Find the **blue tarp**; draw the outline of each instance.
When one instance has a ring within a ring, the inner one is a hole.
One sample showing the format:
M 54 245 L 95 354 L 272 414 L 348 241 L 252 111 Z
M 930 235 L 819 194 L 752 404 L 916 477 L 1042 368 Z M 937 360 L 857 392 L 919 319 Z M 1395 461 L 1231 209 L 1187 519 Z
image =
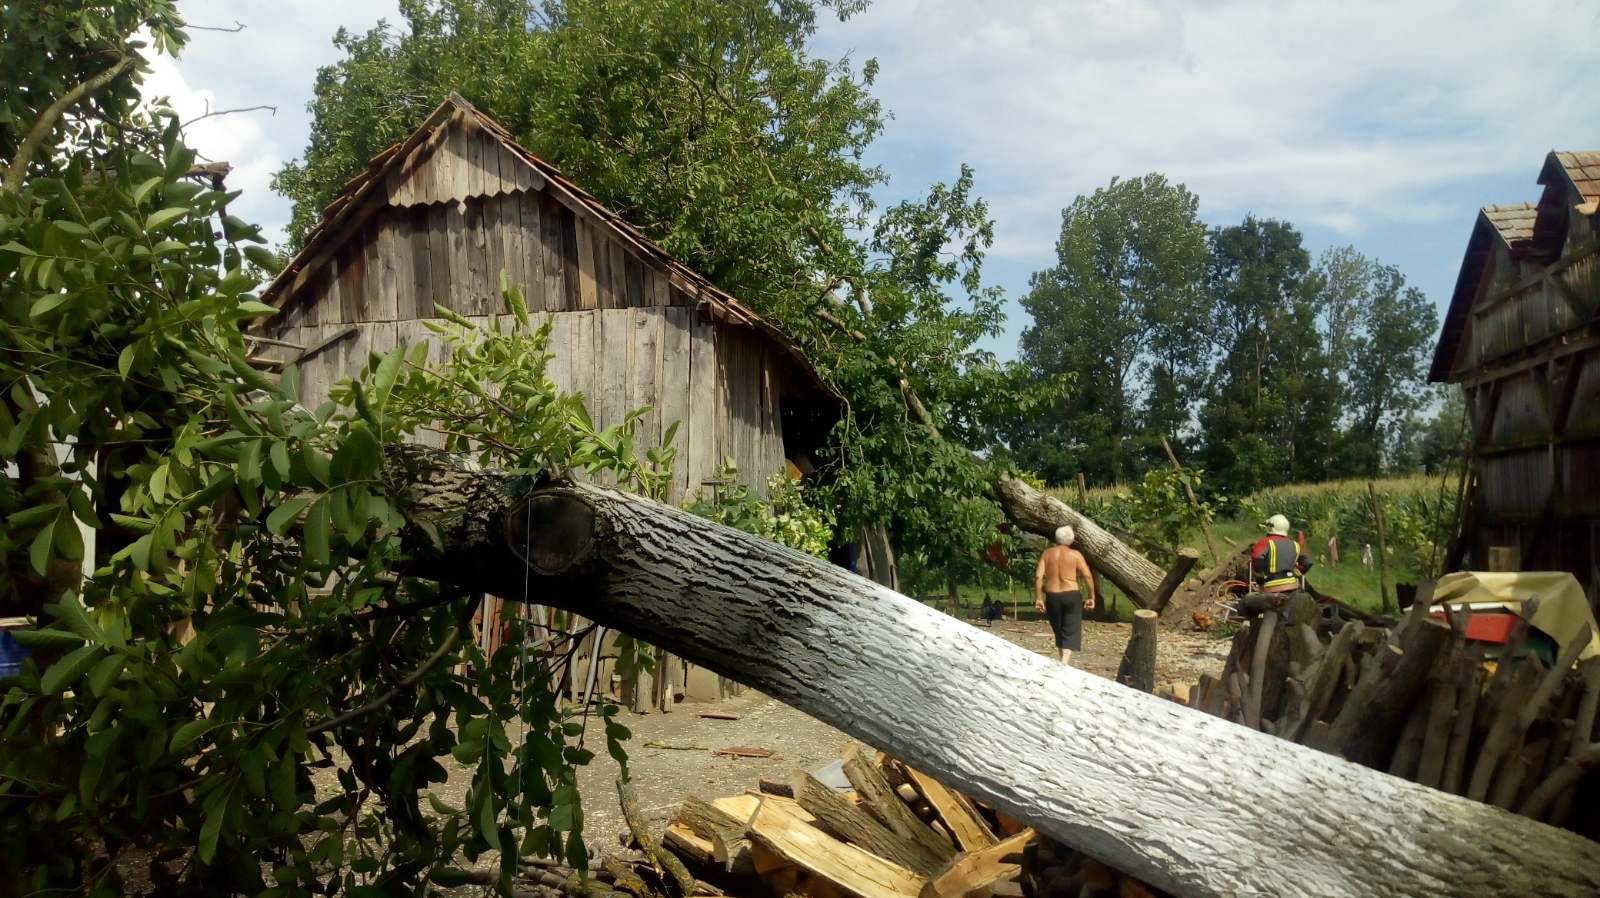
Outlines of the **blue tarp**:
M 6 631 L 0 629 L 0 679 L 16 676 L 20 673 L 22 663 L 28 656 L 30 652 L 27 648 L 21 645 Z

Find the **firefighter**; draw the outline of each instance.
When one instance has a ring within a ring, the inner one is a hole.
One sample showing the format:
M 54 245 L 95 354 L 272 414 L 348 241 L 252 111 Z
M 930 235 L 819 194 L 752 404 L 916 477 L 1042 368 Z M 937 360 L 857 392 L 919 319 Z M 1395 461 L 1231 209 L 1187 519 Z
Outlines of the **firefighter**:
M 1301 589 L 1300 578 L 1311 566 L 1311 558 L 1300 551 L 1295 541 L 1289 537 L 1289 521 L 1283 514 L 1275 514 L 1262 524 L 1267 534 L 1253 546 L 1251 557 L 1251 576 L 1256 589 L 1261 592 L 1293 592 Z

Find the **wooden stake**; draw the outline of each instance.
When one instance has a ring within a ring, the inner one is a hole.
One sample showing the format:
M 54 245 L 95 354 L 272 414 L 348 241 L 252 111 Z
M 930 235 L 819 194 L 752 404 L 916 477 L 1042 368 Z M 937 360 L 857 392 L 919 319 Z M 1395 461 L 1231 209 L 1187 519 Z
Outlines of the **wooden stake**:
M 1374 483 L 1369 480 L 1368 485 L 1376 525 L 1378 544 L 1378 565 L 1379 569 L 1381 606 L 1387 614 L 1391 611 L 1389 585 L 1386 564 L 1386 531 L 1381 504 Z M 1397 607 L 1392 611 L 1398 613 Z

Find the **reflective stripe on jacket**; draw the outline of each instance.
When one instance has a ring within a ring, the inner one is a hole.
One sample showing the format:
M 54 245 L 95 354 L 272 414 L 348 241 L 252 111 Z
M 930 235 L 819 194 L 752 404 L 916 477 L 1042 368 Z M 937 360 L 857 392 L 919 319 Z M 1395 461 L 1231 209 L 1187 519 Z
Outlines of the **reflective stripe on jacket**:
M 1258 541 L 1252 551 L 1252 567 L 1261 588 L 1268 589 L 1297 583 L 1298 561 L 1298 545 L 1287 536 L 1270 535 Z

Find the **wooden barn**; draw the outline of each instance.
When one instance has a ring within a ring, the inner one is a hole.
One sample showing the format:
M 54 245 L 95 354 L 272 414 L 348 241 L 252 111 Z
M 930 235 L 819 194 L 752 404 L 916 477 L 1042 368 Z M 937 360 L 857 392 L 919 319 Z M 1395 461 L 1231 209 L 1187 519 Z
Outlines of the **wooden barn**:
M 371 353 L 427 341 L 442 361 L 442 342 L 425 326 L 439 304 L 472 320 L 504 313 L 499 273 L 523 289 L 532 315 L 551 323 L 549 378 L 564 391 L 584 394 L 592 420 L 601 429 L 620 422 L 628 411 L 652 406 L 635 437 L 640 451 L 659 444 L 667 428 L 676 421 L 674 479 L 667 500 L 678 504 L 711 487 L 725 459 L 735 462 L 738 480 L 763 493 L 771 474 L 812 471 L 812 456 L 838 418 L 840 403 L 793 341 L 727 294 L 671 256 L 543 160 L 519 146 L 506 130 L 459 97 L 451 96 L 410 137 L 381 153 L 329 206 L 299 253 L 264 292 L 262 299 L 280 310 L 259 332 L 261 357 L 299 365 L 303 405 L 319 406 L 339 380 L 357 374 Z M 715 700 L 738 687 L 670 658 L 661 668 L 671 675 L 622 684 L 623 698 L 636 709 L 670 708 L 675 696 Z M 602 632 L 584 641 L 569 688 L 576 692 L 612 684 L 613 641 Z M 479 641 L 486 650 L 499 644 L 503 604 L 490 597 L 479 617 Z
M 668 501 L 683 502 L 710 480 L 726 458 L 736 463 L 739 480 L 762 492 L 770 475 L 786 471 L 786 459 L 803 472 L 838 415 L 838 403 L 797 346 L 769 323 L 668 254 L 546 162 L 519 146 L 506 130 L 459 97 L 451 96 L 407 139 L 383 152 L 329 205 L 301 251 L 263 293 L 263 300 L 279 309 L 262 334 L 290 346 L 263 348 L 299 364 L 305 405 L 315 408 L 338 380 L 358 372 L 371 353 L 425 340 L 443 352 L 426 324 L 439 304 L 475 320 L 504 312 L 498 275 L 523 288 L 532 314 L 552 322 L 550 378 L 563 390 L 585 394 L 592 419 L 601 428 L 617 423 L 629 410 L 651 406 L 636 439 L 641 450 L 658 444 L 667 426 L 677 420 L 675 481 Z
M 1593 602 L 1600 591 L 1600 341 L 1600 283 L 1596 274 L 1600 235 L 1600 152 L 1551 152 L 1546 158 L 1537 182 L 1544 188 L 1538 202 L 1484 207 L 1473 228 L 1430 372 L 1431 382 L 1460 384 L 1464 391 L 1472 433 L 1472 489 L 1453 566 L 1476 569 L 1567 570 L 1579 577 Z

